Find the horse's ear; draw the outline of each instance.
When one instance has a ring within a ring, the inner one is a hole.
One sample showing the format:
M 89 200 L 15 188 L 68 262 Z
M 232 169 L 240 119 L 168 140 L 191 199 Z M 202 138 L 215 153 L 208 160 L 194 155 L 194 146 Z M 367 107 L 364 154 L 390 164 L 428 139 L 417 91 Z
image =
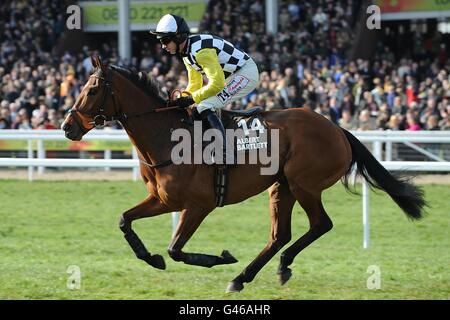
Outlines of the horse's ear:
M 91 62 L 94 69 L 98 67 L 96 59 L 96 57 L 92 56 L 91 57 Z
M 101 61 L 99 56 L 96 56 L 96 61 L 98 68 L 100 68 L 104 73 L 108 67 L 108 63 L 109 63 L 107 59 L 106 63 L 102 63 L 102 61 Z
M 101 67 L 100 68 L 102 67 L 101 61 L 99 56 L 98 55 L 94 58 L 96 59 L 96 63 L 97 67 Z

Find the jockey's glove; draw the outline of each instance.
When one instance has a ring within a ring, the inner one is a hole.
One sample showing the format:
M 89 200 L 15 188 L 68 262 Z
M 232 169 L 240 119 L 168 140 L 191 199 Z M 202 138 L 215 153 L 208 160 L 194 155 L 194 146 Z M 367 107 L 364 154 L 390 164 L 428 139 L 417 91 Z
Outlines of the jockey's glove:
M 181 97 L 174 100 L 168 101 L 167 105 L 168 107 L 177 106 L 184 108 L 186 108 L 194 104 L 195 103 L 192 97 L 193 96 L 184 96 L 186 97 Z

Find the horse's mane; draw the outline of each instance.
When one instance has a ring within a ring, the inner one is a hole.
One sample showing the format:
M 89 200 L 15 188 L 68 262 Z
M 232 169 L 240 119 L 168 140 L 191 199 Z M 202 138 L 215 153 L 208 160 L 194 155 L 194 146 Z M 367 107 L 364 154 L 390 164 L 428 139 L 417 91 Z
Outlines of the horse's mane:
M 110 65 L 111 68 L 116 71 L 129 80 L 139 88 L 147 94 L 155 98 L 163 105 L 165 105 L 167 100 L 167 94 L 162 91 L 160 85 L 156 79 L 149 75 L 143 72 L 138 72 L 137 70 L 133 69 L 119 67 L 114 65 Z

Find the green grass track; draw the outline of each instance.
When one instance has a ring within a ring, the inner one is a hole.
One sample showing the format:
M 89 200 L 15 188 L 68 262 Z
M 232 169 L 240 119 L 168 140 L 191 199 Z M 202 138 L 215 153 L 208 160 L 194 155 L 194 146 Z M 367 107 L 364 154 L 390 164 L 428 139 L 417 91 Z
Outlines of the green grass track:
M 266 246 L 270 228 L 267 192 L 239 204 L 219 209 L 210 214 L 185 247 L 186 252 L 218 254 L 224 249 L 228 250 L 240 261 L 236 264 L 216 267 L 210 269 L 186 265 L 168 258 L 167 249 L 171 235 L 171 214 L 136 221 L 133 227 L 150 251 L 164 255 L 167 266 L 165 271 L 154 269 L 135 257 L 118 227 L 119 215 L 146 197 L 146 190 L 141 182 L 121 181 L 110 182 L 73 181 L 69 182 L 2 180 L 0 184 L 0 299 L 450 299 L 450 237 L 449 232 L 450 210 L 450 187 L 446 185 L 423 185 L 430 207 L 428 216 L 420 222 L 411 222 L 385 193 L 371 194 L 370 203 L 371 242 L 368 250 L 362 249 L 362 198 L 347 193 L 339 183 L 323 194 L 324 206 L 334 223 L 334 229 L 300 253 L 292 266 L 293 276 L 286 285 L 280 287 L 276 274 L 279 258 L 278 253 L 245 289 L 239 294 L 225 294 L 226 285 Z M 293 214 L 292 242 L 307 231 L 308 223 L 304 211 L 296 204 Z M 81 272 L 80 289 L 69 289 L 67 284 L 73 275 L 69 266 L 77 266 Z M 370 265 L 379 269 L 380 289 L 368 289 L 367 283 L 372 274 Z

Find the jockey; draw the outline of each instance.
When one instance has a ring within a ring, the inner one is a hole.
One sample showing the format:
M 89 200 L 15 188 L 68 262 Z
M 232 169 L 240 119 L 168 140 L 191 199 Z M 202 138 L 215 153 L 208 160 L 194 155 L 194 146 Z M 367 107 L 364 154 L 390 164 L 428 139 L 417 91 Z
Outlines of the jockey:
M 202 119 L 208 121 L 211 127 L 220 131 L 223 139 L 223 164 L 226 164 L 226 137 L 223 125 L 215 111 L 225 107 L 225 106 L 246 96 L 256 88 L 259 82 L 259 72 L 255 63 L 249 55 L 222 38 L 206 34 L 190 35 L 189 27 L 183 18 L 172 14 L 166 14 L 160 19 L 155 30 L 151 30 L 150 33 L 156 35 L 165 50 L 172 54 L 177 54 L 181 56 L 187 69 L 189 82 L 185 90 L 188 94 L 168 103 L 173 106 L 188 107 L 197 103 L 197 109 Z M 203 86 L 203 75 L 208 79 L 207 85 Z

